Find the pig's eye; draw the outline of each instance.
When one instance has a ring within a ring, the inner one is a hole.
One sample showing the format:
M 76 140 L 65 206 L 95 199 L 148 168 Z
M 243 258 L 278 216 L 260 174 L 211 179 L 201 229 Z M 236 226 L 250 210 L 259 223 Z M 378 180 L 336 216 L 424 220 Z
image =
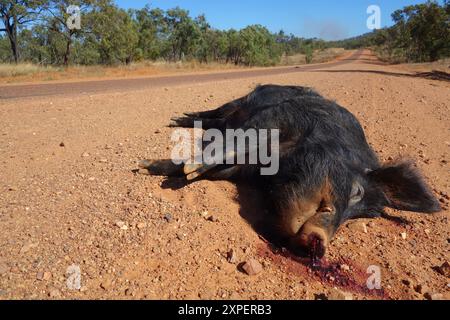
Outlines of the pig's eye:
M 362 200 L 364 196 L 364 189 L 360 183 L 356 181 L 353 183 L 352 190 L 350 197 L 349 204 L 351 206 L 356 204 Z

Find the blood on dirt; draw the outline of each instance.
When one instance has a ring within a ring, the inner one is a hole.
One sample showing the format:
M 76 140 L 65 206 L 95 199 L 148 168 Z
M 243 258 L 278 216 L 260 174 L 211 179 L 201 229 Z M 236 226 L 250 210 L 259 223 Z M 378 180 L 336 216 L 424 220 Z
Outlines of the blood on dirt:
M 339 261 L 332 262 L 328 261 L 324 258 L 318 259 L 313 256 L 307 257 L 302 257 L 294 255 L 286 249 L 282 248 L 278 248 L 269 243 L 264 243 L 259 246 L 258 253 L 261 257 L 266 258 L 275 264 L 282 267 L 288 272 L 295 275 L 305 277 L 326 284 L 337 287 L 349 292 L 379 299 L 389 299 L 389 296 L 384 289 L 376 289 L 372 290 L 368 288 L 366 282 L 370 275 L 366 273 L 365 269 L 346 259 L 339 259 Z M 345 264 L 350 267 L 350 270 L 344 270 L 340 267 Z

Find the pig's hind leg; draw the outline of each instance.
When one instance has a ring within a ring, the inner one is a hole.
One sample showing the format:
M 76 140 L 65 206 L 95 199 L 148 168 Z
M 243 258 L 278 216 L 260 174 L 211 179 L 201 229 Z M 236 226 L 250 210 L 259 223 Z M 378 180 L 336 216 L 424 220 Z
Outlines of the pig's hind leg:
M 197 122 L 201 123 L 201 124 L 202 129 L 221 129 L 225 124 L 226 119 L 210 119 L 200 118 L 189 116 L 184 117 L 172 118 L 170 123 L 169 126 L 171 128 L 194 128 Z
M 144 174 L 159 176 L 176 177 L 182 177 L 184 174 L 183 170 L 184 166 L 183 163 L 179 165 L 172 162 L 172 160 L 142 160 L 139 164 L 140 172 Z

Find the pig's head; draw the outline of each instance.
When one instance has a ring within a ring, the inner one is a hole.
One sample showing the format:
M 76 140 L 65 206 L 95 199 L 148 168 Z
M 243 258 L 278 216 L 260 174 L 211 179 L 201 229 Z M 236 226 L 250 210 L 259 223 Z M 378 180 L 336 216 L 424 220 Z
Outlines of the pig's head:
M 315 190 L 309 193 L 302 192 L 305 186 L 301 183 L 295 187 L 291 186 L 291 194 L 288 198 L 287 205 L 282 206 L 281 213 L 282 220 L 280 224 L 283 234 L 288 235 L 291 249 L 306 249 L 316 257 L 321 258 L 340 225 L 351 218 L 377 216 L 386 207 L 407 211 L 429 213 L 437 212 L 441 210 L 439 203 L 435 198 L 411 162 L 398 162 L 387 164 L 375 170 L 345 166 L 336 167 L 326 170 L 324 176 L 315 181 L 322 181 Z

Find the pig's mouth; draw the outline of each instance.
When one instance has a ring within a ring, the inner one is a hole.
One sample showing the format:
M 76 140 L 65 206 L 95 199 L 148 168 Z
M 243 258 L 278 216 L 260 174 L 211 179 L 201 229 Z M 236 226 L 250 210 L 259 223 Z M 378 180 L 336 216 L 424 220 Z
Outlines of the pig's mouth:
M 328 240 L 324 233 L 315 233 L 317 232 L 306 233 L 298 232 L 300 233 L 290 240 L 290 249 L 296 254 L 304 256 L 304 255 L 308 255 L 311 259 L 313 263 L 321 260 L 325 255 L 328 244 Z
M 321 258 L 325 255 L 326 249 L 324 245 L 323 240 L 319 238 L 312 234 L 310 242 L 309 253 L 313 268 L 319 265 L 320 263 Z

